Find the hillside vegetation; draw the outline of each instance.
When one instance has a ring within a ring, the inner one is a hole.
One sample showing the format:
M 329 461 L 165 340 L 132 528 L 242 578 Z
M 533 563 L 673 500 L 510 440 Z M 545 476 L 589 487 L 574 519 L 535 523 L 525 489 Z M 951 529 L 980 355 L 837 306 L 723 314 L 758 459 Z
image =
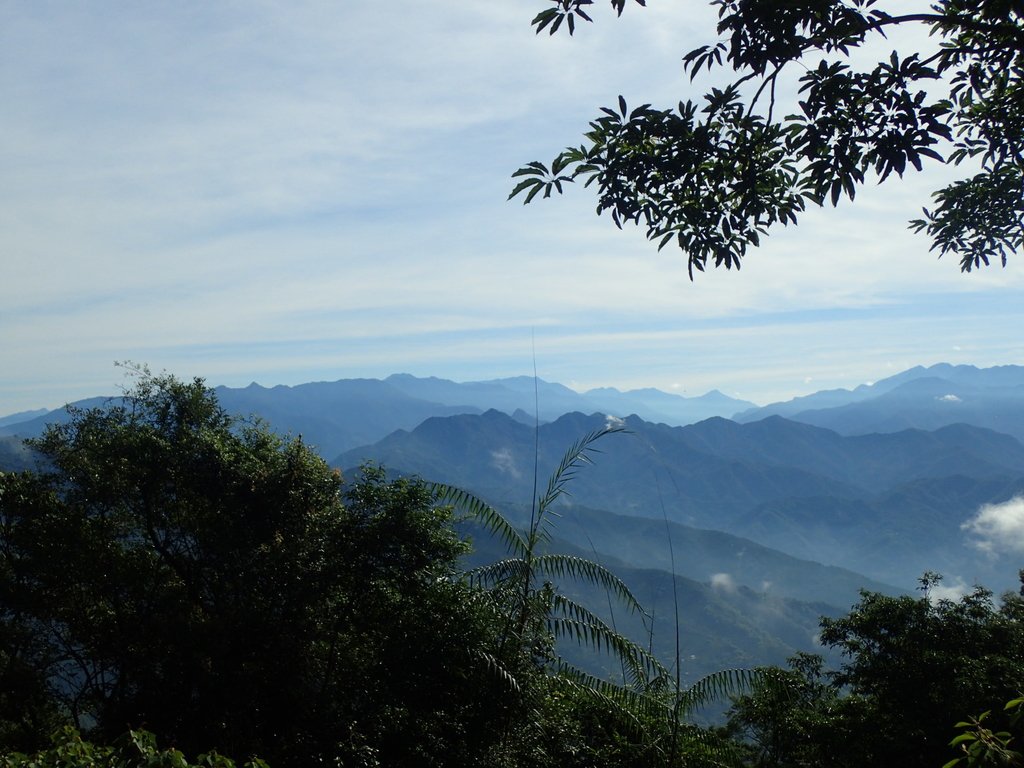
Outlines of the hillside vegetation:
M 602 425 L 573 441 L 523 523 L 470 494 L 366 466 L 347 482 L 300 439 L 282 439 L 263 426 L 230 416 L 201 380 L 186 383 L 142 371 L 125 398 L 71 413 L 31 443 L 41 464 L 0 476 L 0 763 L 7 766 L 183 765 L 194 757 L 202 766 L 264 760 L 272 766 L 451 766 L 940 765 L 957 754 L 948 745 L 959 721 L 1001 708 L 1024 688 L 1024 597 L 1011 593 L 998 600 L 980 587 L 956 600 L 940 599 L 938 577 L 926 576 L 920 597 L 863 591 L 850 611 L 820 621 L 820 640 L 838 664 L 831 672 L 816 655 L 796 654 L 786 668 L 724 669 L 750 660 L 729 651 L 736 613 L 769 627 L 762 595 L 737 587 L 728 602 L 706 601 L 684 581 L 646 583 L 644 570 L 603 566 L 581 551 L 558 551 L 559 503 L 601 444 L 599 476 L 625 440 L 605 437 L 621 427 Z M 657 635 L 666 614 L 677 609 L 707 614 L 708 645 L 717 641 L 721 670 L 690 680 L 676 630 Z M 1000 735 L 984 730 L 1001 715 L 967 726 L 965 735 L 1013 753 L 1017 726 L 1011 708 Z M 473 553 L 463 533 L 470 522 L 484 527 L 506 551 Z M 694 724 L 704 704 L 726 706 L 735 696 L 725 729 Z M 627 626 L 650 632 L 645 643 L 629 638 Z M 656 615 L 637 598 L 659 595 Z

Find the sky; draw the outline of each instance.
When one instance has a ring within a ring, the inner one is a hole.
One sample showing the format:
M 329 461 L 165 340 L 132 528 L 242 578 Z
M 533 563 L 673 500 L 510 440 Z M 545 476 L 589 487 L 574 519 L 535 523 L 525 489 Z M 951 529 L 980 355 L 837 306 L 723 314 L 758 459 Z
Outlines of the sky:
M 653 0 L 616 18 L 607 3 L 594 4 L 595 24 L 581 26 L 574 37 L 534 35 L 528 21 L 546 2 L 472 3 L 436 0 L 90 2 L 0 2 L 0 415 L 116 392 L 126 379 L 114 362 L 129 360 L 215 385 L 288 384 L 405 373 L 464 381 L 532 374 L 582 390 L 597 386 L 656 387 L 692 397 L 713 389 L 762 404 L 832 387 L 849 387 L 937 361 L 985 366 L 1024 363 L 1023 261 L 962 276 L 957 258 L 937 259 L 926 238 L 906 228 L 949 173 L 941 168 L 861 190 L 855 203 L 806 213 L 797 227 L 779 230 L 748 254 L 741 271 L 712 270 L 689 282 L 684 255 L 670 247 L 658 252 L 635 227 L 617 230 L 607 216 L 596 217 L 594 192 L 582 189 L 528 206 L 506 201 L 515 168 L 579 142 L 589 120 L 618 97 L 667 107 L 701 92 L 681 71 L 682 54 L 714 39 L 714 12 L 700 4 Z

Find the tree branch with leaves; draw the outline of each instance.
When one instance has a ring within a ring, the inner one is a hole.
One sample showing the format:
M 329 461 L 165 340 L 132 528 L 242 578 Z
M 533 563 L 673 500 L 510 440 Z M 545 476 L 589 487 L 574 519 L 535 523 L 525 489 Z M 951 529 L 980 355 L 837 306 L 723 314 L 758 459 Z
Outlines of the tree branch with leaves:
M 673 242 L 686 255 L 690 277 L 710 265 L 740 268 L 742 259 L 774 226 L 795 224 L 808 206 L 837 206 L 842 198 L 854 199 L 858 187 L 934 163 L 974 169 L 972 173 L 933 193 L 933 203 L 909 227 L 931 237 L 933 250 L 958 257 L 965 273 L 998 260 L 1004 267 L 1024 238 L 1024 6 L 1002 0 L 938 0 L 927 13 L 891 14 L 879 0 L 711 0 L 718 13 L 718 41 L 695 48 L 683 56 L 684 70 L 694 82 L 703 71 L 731 70 L 732 82 L 666 109 L 644 104 L 630 109 L 624 96 L 591 121 L 582 144 L 564 149 L 549 163 L 529 162 L 512 175 L 518 180 L 509 197 L 549 197 L 577 180 L 597 190 L 599 214 L 608 212 L 616 226 L 636 223 L 660 249 Z M 887 31 L 897 27 L 922 28 L 930 34 L 931 50 L 893 51 L 870 67 L 859 67 L 852 55 L 870 43 L 885 44 Z M 591 21 L 592 0 L 550 0 L 554 5 L 538 13 L 531 22 L 538 33 L 575 32 L 580 21 Z M 797 69 L 796 98 L 782 111 L 776 101 L 780 75 Z M 615 13 L 622 15 L 627 0 L 610 0 Z

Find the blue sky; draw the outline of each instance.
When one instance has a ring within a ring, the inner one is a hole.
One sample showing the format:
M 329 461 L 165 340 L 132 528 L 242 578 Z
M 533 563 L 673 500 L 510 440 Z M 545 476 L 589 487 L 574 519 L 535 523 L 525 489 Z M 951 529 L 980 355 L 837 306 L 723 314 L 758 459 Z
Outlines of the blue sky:
M 666 106 L 697 91 L 680 72 L 682 53 L 711 39 L 714 15 L 702 5 L 654 0 L 616 20 L 604 2 L 574 38 L 534 36 L 528 20 L 546 2 L 480 3 L 417 0 L 322 2 L 49 2 L 0 3 L 0 415 L 115 391 L 124 379 L 114 361 L 131 360 L 216 384 L 287 384 L 401 372 L 470 380 L 531 373 L 535 356 L 540 377 L 580 388 L 653 386 L 694 396 L 713 388 L 762 403 L 833 386 L 850 387 L 916 365 L 945 361 L 983 366 L 1024 362 L 1023 263 L 961 276 L 955 259 L 938 260 L 906 225 L 947 175 L 943 168 L 860 192 L 856 203 L 811 213 L 749 255 L 740 273 L 714 270 L 690 283 L 679 251 L 656 251 L 638 230 L 617 231 L 607 217 L 596 218 L 592 193 L 579 188 L 564 198 L 526 207 L 506 201 L 514 169 L 577 141 L 588 120 L 619 95 Z

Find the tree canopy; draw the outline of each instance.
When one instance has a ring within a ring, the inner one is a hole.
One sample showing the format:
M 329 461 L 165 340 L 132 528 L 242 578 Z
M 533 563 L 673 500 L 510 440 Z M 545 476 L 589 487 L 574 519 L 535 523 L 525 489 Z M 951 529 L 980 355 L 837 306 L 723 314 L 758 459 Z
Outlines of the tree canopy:
M 457 562 L 467 547 L 425 484 L 412 480 L 387 481 L 380 470 L 369 469 L 350 486 L 301 440 L 279 438 L 264 427 L 228 416 L 204 384 L 144 373 L 125 397 L 100 408 L 73 412 L 70 422 L 50 426 L 34 446 L 48 462 L 43 471 L 0 474 L 0 747 L 39 748 L 53 725 L 67 721 L 103 741 L 142 725 L 191 754 L 217 749 L 242 758 L 257 754 L 280 766 L 351 760 L 430 764 L 440 759 L 457 766 L 461 753 L 494 735 L 486 720 L 500 686 L 483 658 L 493 614 L 458 574 Z
M 0 760 L 9 749 L 37 756 L 14 756 L 8 764 L 133 764 L 115 740 L 130 729 L 145 728 L 181 752 L 132 751 L 136 736 L 125 737 L 132 759 L 186 766 L 182 754 L 209 754 L 215 749 L 242 761 L 256 756 L 282 768 L 314 764 L 447 766 L 664 765 L 666 753 L 681 758 L 714 749 L 677 723 L 689 709 L 675 705 L 662 667 L 650 654 L 558 588 L 558 578 L 575 578 L 609 590 L 639 609 L 625 585 L 598 563 L 545 550 L 551 507 L 604 430 L 574 445 L 541 498 L 530 530 L 519 533 L 494 509 L 456 489 L 431 486 L 416 478 L 389 478 L 381 468 L 367 467 L 348 484 L 300 439 L 282 439 L 263 425 L 230 416 L 200 379 L 187 382 L 141 370 L 133 388 L 101 407 L 77 411 L 30 443 L 42 460 L 38 468 L 0 474 Z M 461 563 L 469 548 L 449 501 L 512 546 L 509 558 L 466 574 Z M 555 646 L 559 640 L 610 652 L 621 660 L 625 681 L 612 682 L 564 662 Z M 727 672 L 686 693 L 686 704 L 738 688 L 746 678 Z
M 848 616 L 822 621 L 821 641 L 846 655 L 840 671 L 828 674 L 814 657 L 800 656 L 791 670 L 724 670 L 682 689 L 679 653 L 668 667 L 579 599 L 572 587 L 600 587 L 637 611 L 631 591 L 610 570 L 584 558 L 549 551 L 556 503 L 611 429 L 590 433 L 571 447 L 532 508 L 529 527 L 517 531 L 497 510 L 469 493 L 366 467 L 349 484 L 299 439 L 287 439 L 226 413 L 201 380 L 186 382 L 141 371 L 134 388 L 102 407 L 76 411 L 31 443 L 42 459 L 38 468 L 0 474 L 0 765 L 188 765 L 185 754 L 205 765 L 333 765 L 494 766 L 510 768 L 740 765 L 743 752 L 716 733 L 688 722 L 693 709 L 710 700 L 755 689 L 737 702 L 732 725 L 751 739 L 750 758 L 757 765 L 941 765 L 957 720 L 975 716 L 961 728 L 967 764 L 982 754 L 1016 751 L 1020 717 L 1008 716 L 1005 736 L 980 714 L 1018 696 L 1024 685 L 1024 596 L 1008 594 L 999 604 L 982 588 L 956 601 L 865 594 Z M 456 524 L 457 510 L 508 546 L 508 556 L 465 572 L 462 559 L 470 546 Z M 610 654 L 618 670 L 608 678 L 561 655 L 566 641 Z
M 96 744 L 83 740 L 80 734 L 72 728 L 66 726 L 54 733 L 51 746 L 31 754 L 12 752 L 0 755 L 0 768 L 244 768 L 268 768 L 267 764 L 258 758 L 241 763 L 214 752 L 199 755 L 195 763 L 189 761 L 182 752 L 173 748 L 159 749 L 154 734 L 146 731 L 128 731 L 109 745 Z
M 957 600 L 935 599 L 927 593 L 937 585 L 937 578 L 929 573 L 922 581 L 925 595 L 892 597 L 867 591 L 846 616 L 822 620 L 821 644 L 841 652 L 844 660 L 838 671 L 825 672 L 820 657 L 800 655 L 791 660 L 790 669 L 768 672 L 764 678 L 772 683 L 737 699 L 731 714 L 731 725 L 751 740 L 755 763 L 760 766 L 837 766 L 892 765 L 926 768 L 942 766 L 955 754 L 950 746 L 958 721 L 1001 707 L 1024 690 L 1024 603 L 1020 595 L 1008 594 L 999 601 L 980 586 Z
M 668 108 L 644 104 L 629 108 L 623 95 L 591 122 L 583 144 L 566 148 L 550 163 L 530 162 L 513 174 L 520 179 L 509 198 L 522 195 L 527 203 L 578 180 L 597 189 L 598 213 L 609 212 L 616 226 L 635 222 L 660 249 L 673 242 L 686 254 L 690 276 L 709 265 L 739 268 L 749 247 L 756 247 L 773 226 L 795 224 L 807 206 L 838 205 L 842 198 L 854 199 L 859 186 L 932 163 L 962 166 L 964 177 L 934 192 L 932 203 L 909 226 L 930 236 L 933 249 L 958 256 L 963 272 L 1007 258 L 1024 240 L 1024 5 L 1006 0 L 939 0 L 922 12 L 901 13 L 882 0 L 711 0 L 718 12 L 717 39 L 685 53 L 682 66 L 693 82 L 707 72 L 721 71 L 730 82 Z M 589 21 L 593 0 L 549 0 L 554 4 L 533 17 L 535 31 L 575 33 L 579 20 Z M 917 27 L 928 34 L 926 47 L 890 52 L 872 65 L 861 66 L 862 49 L 879 50 L 895 27 Z M 610 0 L 619 15 L 628 0 Z

